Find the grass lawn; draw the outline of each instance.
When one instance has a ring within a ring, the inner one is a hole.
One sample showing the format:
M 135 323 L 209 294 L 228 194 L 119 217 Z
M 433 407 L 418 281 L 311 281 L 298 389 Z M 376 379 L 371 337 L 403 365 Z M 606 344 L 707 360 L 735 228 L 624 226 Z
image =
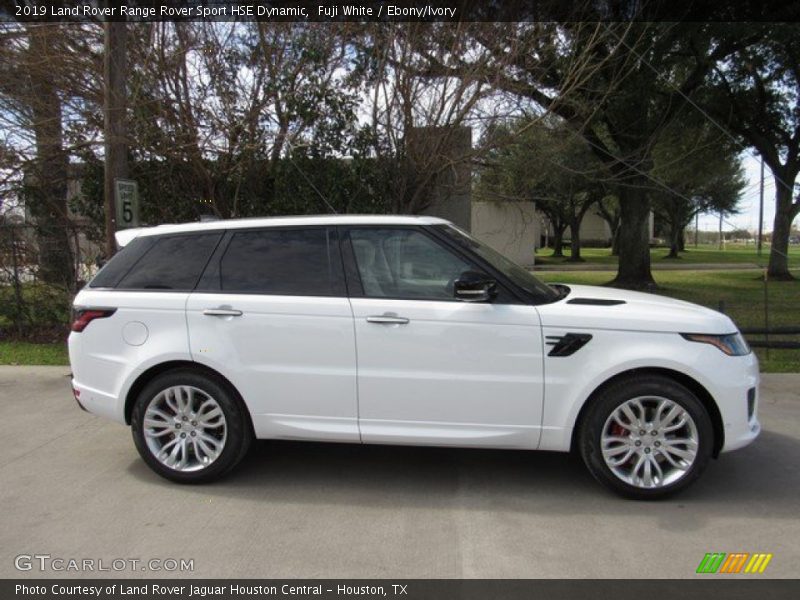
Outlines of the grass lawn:
M 651 253 L 651 259 L 654 267 L 658 267 L 659 263 L 667 263 L 671 265 L 686 265 L 689 269 L 691 264 L 711 263 L 715 264 L 746 263 L 766 267 L 769 257 L 769 246 L 765 245 L 759 259 L 754 245 L 734 244 L 727 244 L 724 250 L 719 250 L 716 245 L 700 245 L 696 248 L 692 245 L 687 246 L 687 251 L 681 254 L 681 259 L 664 259 L 668 253 L 668 248 L 652 248 Z M 613 265 L 617 263 L 617 257 L 612 256 L 610 248 L 582 248 L 581 255 L 587 264 L 604 264 Z M 555 265 L 567 262 L 567 258 L 554 258 L 550 255 L 552 251 L 546 248 L 538 251 L 536 255 L 536 264 Z M 790 263 L 792 267 L 800 266 L 800 245 L 791 245 L 789 251 Z M 568 258 L 570 253 L 568 246 L 564 251 Z
M 680 271 L 654 271 L 654 277 L 661 288 L 658 293 L 664 295 L 696 303 L 718 310 L 722 301 L 725 312 L 741 327 L 763 327 L 765 322 L 764 305 L 764 282 L 757 271 L 704 271 L 680 270 Z M 791 325 L 800 326 L 800 280 L 788 282 L 770 282 L 768 288 L 769 326 Z M 763 372 L 800 372 L 800 350 L 773 350 L 757 349 Z M 549 283 L 554 282 L 595 285 L 603 285 L 611 280 L 615 274 L 609 272 L 569 271 L 544 271 L 536 273 L 539 278 Z M 789 340 L 798 338 L 781 336 L 773 339 Z M 794 272 L 795 277 L 800 277 L 800 272 Z M 764 336 L 749 336 L 754 339 Z
M 14 341 L 0 341 L 0 365 L 68 365 L 67 347 L 65 343 L 54 344 L 22 342 Z

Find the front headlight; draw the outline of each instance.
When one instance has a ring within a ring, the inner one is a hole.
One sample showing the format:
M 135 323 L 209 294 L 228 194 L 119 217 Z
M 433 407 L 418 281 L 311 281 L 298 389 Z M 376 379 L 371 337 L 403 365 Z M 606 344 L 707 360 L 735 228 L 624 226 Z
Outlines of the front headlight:
M 711 344 L 729 356 L 743 356 L 749 354 L 751 350 L 741 333 L 737 332 L 735 333 L 719 335 L 713 334 L 694 334 L 684 333 L 680 334 L 687 340 L 700 343 Z

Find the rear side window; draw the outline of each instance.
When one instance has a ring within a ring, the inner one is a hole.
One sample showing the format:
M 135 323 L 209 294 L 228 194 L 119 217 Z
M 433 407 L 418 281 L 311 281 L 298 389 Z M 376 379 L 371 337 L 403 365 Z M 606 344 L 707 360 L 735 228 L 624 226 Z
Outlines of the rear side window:
M 117 284 L 117 289 L 138 290 L 193 290 L 222 234 L 218 232 L 213 233 L 182 235 L 158 237 L 152 247 L 146 252 Z
M 341 262 L 335 230 L 326 228 L 310 228 L 306 229 L 274 229 L 234 233 L 220 264 L 220 286 L 223 291 L 280 295 L 334 296 L 344 296 L 345 292 Z
M 100 270 L 90 282 L 88 287 L 95 288 L 115 288 L 119 282 L 128 272 L 131 268 L 154 244 L 156 238 L 149 236 L 145 236 L 135 238 L 114 255 Z

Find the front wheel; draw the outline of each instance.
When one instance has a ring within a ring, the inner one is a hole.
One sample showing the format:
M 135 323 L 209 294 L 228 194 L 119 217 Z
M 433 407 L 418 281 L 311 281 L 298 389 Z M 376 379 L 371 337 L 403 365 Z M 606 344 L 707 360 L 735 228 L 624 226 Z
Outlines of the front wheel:
M 707 464 L 712 453 L 713 441 L 713 430 L 710 418 L 704 406 L 691 391 L 673 380 L 658 376 L 639 376 L 615 382 L 594 398 L 579 431 L 580 450 L 585 463 L 595 478 L 610 489 L 626 497 L 637 499 L 653 499 L 662 498 L 684 489 L 697 479 Z
M 159 375 L 144 388 L 137 399 L 132 412 L 131 427 L 135 444 L 141 456 L 151 469 L 163 477 L 179 483 L 201 483 L 214 480 L 233 468 L 247 452 L 252 436 L 249 423 L 240 404 L 228 387 L 211 377 L 193 370 L 176 370 Z

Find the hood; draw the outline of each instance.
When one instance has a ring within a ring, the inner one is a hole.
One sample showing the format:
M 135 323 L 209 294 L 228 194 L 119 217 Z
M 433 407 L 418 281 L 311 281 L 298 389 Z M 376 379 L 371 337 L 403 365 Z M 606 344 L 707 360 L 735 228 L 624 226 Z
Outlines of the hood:
M 736 332 L 737 328 L 730 318 L 719 312 L 691 303 L 658 295 L 603 287 L 569 284 L 570 293 L 557 302 L 537 307 L 543 326 L 576 329 L 603 329 L 661 332 L 725 334 Z

